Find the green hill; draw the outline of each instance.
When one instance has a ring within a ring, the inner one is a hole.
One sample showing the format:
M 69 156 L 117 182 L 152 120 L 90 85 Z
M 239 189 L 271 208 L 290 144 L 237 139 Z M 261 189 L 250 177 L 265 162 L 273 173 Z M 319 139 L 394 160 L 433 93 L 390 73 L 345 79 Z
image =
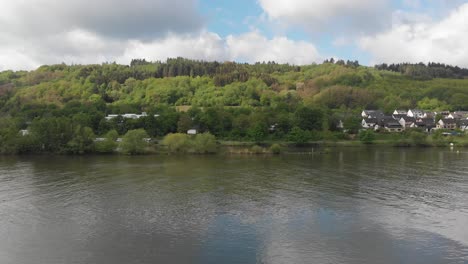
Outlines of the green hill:
M 143 60 L 135 60 L 129 65 L 106 64 L 98 65 L 61 65 L 43 66 L 33 71 L 5 71 L 0 73 L 0 141 L 10 142 L 19 129 L 29 129 L 46 140 L 44 133 L 68 135 L 49 146 L 40 146 L 41 150 L 53 152 L 61 151 L 84 127 L 96 135 L 103 135 L 114 129 L 121 135 L 132 129 L 144 128 L 150 137 L 161 137 L 172 132 L 183 132 L 191 128 L 211 132 L 219 138 L 242 140 L 286 139 L 294 136 L 293 129 L 309 133 L 309 138 L 321 137 L 323 133 L 332 133 L 337 119 L 351 118 L 363 109 L 379 109 L 390 112 L 398 108 L 406 109 L 416 107 L 428 110 L 468 110 L 468 79 L 463 79 L 466 69 L 444 68 L 440 64 L 418 65 L 364 67 L 355 62 L 324 63 L 319 65 L 296 66 L 273 63 L 241 64 L 229 62 L 224 63 L 197 61 L 179 58 L 161 62 L 147 62 Z M 106 122 L 105 116 L 111 114 L 138 113 L 147 112 L 149 116 L 135 120 L 118 118 Z M 31 151 L 19 149 L 15 147 L 15 151 Z

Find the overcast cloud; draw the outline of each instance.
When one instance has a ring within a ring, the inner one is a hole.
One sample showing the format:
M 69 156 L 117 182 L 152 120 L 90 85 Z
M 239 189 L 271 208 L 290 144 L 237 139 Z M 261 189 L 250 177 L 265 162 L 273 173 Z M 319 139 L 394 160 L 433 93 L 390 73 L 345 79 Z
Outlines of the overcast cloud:
M 241 24 L 252 21 L 244 32 L 213 32 L 209 30 L 209 23 L 222 23 L 222 21 L 212 21 L 200 9 L 200 2 L 209 0 L 17 0 L 0 2 L 0 70 L 11 69 L 33 69 L 43 64 L 68 63 L 83 64 L 109 62 L 128 63 L 134 58 L 145 58 L 149 60 L 164 60 L 169 57 L 180 56 L 195 59 L 224 61 L 229 60 L 244 62 L 271 61 L 305 64 L 320 62 L 326 57 L 336 57 L 333 51 L 348 50 L 349 57 L 343 59 L 361 59 L 350 55 L 357 49 L 370 59 L 369 63 L 437 61 L 468 67 L 468 5 L 466 0 L 401 0 L 399 9 L 395 7 L 390 0 L 252 0 L 252 5 L 260 8 L 257 19 L 230 22 Z M 282 29 L 269 34 L 262 31 L 260 21 Z M 290 32 L 302 28 L 306 35 L 291 37 Z M 223 2 L 211 1 L 210 8 L 222 8 Z M 325 42 L 322 34 L 334 37 Z M 244 12 L 240 9 L 228 12 Z
M 360 47 L 371 54 L 373 59 L 373 63 L 422 62 L 439 62 L 468 67 L 468 4 L 464 4 L 452 12 L 445 18 L 439 21 L 430 21 L 426 18 L 423 18 L 419 21 L 406 21 L 396 20 L 394 25 L 390 30 L 374 35 L 363 37 L 359 40 Z

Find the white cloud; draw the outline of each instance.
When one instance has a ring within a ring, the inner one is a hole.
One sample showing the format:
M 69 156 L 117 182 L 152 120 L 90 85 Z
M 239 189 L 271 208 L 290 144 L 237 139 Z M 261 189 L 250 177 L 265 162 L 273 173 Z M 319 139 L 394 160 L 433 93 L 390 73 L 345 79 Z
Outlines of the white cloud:
M 385 15 L 391 15 L 386 8 L 389 0 L 329 0 L 325 1 L 319 0 L 259 0 L 259 4 L 272 20 L 279 21 L 292 25 L 299 25 L 303 27 L 307 30 L 316 31 L 330 31 L 342 28 L 349 30 L 365 31 L 372 30 L 379 27 L 384 20 Z
M 197 0 L 173 0 L 169 1 L 161 0 L 71 0 L 64 1 L 49 0 L 17 0 L 13 1 L 0 1 L 0 28 L 4 31 L 13 32 L 25 36 L 33 35 L 38 36 L 67 32 L 72 30 L 81 29 L 114 38 L 151 38 L 163 35 L 169 32 L 189 32 L 201 28 L 203 21 L 197 10 Z
M 0 70 L 11 69 L 33 69 L 43 64 L 69 63 L 82 64 L 109 62 L 129 63 L 133 58 L 145 58 L 151 60 L 164 60 L 169 57 L 183 57 L 207 60 L 239 60 L 249 62 L 260 60 L 273 60 L 282 62 L 299 63 L 310 62 L 317 57 L 317 52 L 311 43 L 293 41 L 283 37 L 268 39 L 256 32 L 222 38 L 217 34 L 203 30 L 203 19 L 197 8 L 197 0 L 69 0 L 65 1 L 49 0 L 14 0 L 16 1 L 0 1 L 0 27 L 3 31 L 0 35 Z
M 301 65 L 316 62 L 320 57 L 317 50 L 313 44 L 303 41 L 294 41 L 284 37 L 276 37 L 272 39 L 268 39 L 256 31 L 238 36 L 229 36 L 226 40 L 231 59 L 248 62 L 269 61 L 275 61 L 281 63 L 291 63 Z
M 395 23 L 391 30 L 371 36 L 362 37 L 359 41 L 359 46 L 365 51 L 369 52 L 373 58 L 373 63 L 415 62 L 426 62 L 433 61 L 468 67 L 468 49 L 466 43 L 468 43 L 468 4 L 464 4 L 452 12 L 445 18 L 437 22 L 432 22 L 425 20 L 418 22 L 411 22 Z
M 203 32 L 198 35 L 179 35 L 171 34 L 165 38 L 151 42 L 133 41 L 129 41 L 126 46 L 125 52 L 118 58 L 118 62 L 123 63 L 128 63 L 135 58 L 145 58 L 151 60 L 164 60 L 169 57 L 183 57 L 192 59 L 207 60 L 225 60 L 229 59 L 223 39 L 217 34 L 209 32 Z
M 40 41 L 31 43 L 22 41 L 18 39 L 9 39 L 9 43 L 0 45 L 0 70 L 11 69 L 33 69 L 43 64 L 55 64 L 64 62 L 70 64 L 89 64 L 115 61 L 127 65 L 133 58 L 144 58 L 148 60 L 165 60 L 169 57 L 183 57 L 192 59 L 207 60 L 250 62 L 265 61 L 274 61 L 282 63 L 303 64 L 318 62 L 321 58 L 313 44 L 303 41 L 294 41 L 284 37 L 276 37 L 269 39 L 256 31 L 239 35 L 230 35 L 224 38 L 215 33 L 204 31 L 194 34 L 169 34 L 163 38 L 155 39 L 151 41 L 135 40 L 119 40 L 105 37 L 83 30 L 74 30 L 66 33 L 48 36 Z
M 246 62 L 252 63 L 260 61 L 275 61 L 281 63 L 304 64 L 308 64 L 316 61 L 320 58 L 316 49 L 313 44 L 302 41 L 295 41 L 282 37 L 277 37 L 270 39 L 267 38 L 256 31 L 239 35 L 230 35 L 223 39 L 217 34 L 210 32 L 203 32 L 197 36 L 185 35 L 171 35 L 164 39 L 150 43 L 146 43 L 139 41 L 134 41 L 130 42 L 124 55 L 118 60 L 123 63 L 127 63 L 133 58 L 146 58 L 152 60 L 164 60 L 168 57 L 175 57 L 180 56 L 193 59 L 213 60 L 224 61 L 224 60 Z

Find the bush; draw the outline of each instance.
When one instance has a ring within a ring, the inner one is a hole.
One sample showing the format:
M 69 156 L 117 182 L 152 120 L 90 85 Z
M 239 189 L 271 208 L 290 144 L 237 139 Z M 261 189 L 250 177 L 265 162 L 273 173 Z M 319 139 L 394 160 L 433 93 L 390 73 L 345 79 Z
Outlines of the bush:
M 310 138 L 310 133 L 307 131 L 300 129 L 302 128 L 297 127 L 293 127 L 289 134 L 288 135 L 288 140 L 297 144 L 303 144 L 308 142 Z
M 94 142 L 95 136 L 92 129 L 88 127 L 85 127 L 79 126 L 74 130 L 73 137 L 68 143 L 67 142 L 66 149 L 68 153 L 77 154 L 82 154 L 86 153 L 91 152 L 94 150 Z
M 411 131 L 409 135 L 410 138 L 413 144 L 417 146 L 427 146 L 429 145 L 427 140 L 427 136 L 425 133 L 417 131 Z
M 216 140 L 215 136 L 207 132 L 207 133 L 200 134 L 196 135 L 194 139 L 190 141 L 191 148 L 190 149 L 191 152 L 201 154 L 216 153 L 217 149 Z
M 117 145 L 116 141 L 118 137 L 118 134 L 116 130 L 111 130 L 104 136 L 105 140 L 104 141 L 96 142 L 95 144 L 95 148 L 96 152 L 101 153 L 113 153 L 117 147 Z
M 280 154 L 282 150 L 281 146 L 280 145 L 275 143 L 276 144 L 273 144 L 270 148 L 270 152 L 274 154 Z
M 162 142 L 162 144 L 166 146 L 168 148 L 169 152 L 175 153 L 182 152 L 187 152 L 189 148 L 189 139 L 188 135 L 181 133 L 172 133 L 174 134 L 169 134 L 165 136 Z
M 131 130 L 127 132 L 123 138 L 121 143 L 120 144 L 120 151 L 125 154 L 133 155 L 138 154 L 143 154 L 146 152 L 148 144 L 147 143 L 144 139 L 149 137 L 145 130 L 143 129 L 138 129 L 134 130 Z
M 363 130 L 359 132 L 359 138 L 362 143 L 367 144 L 372 144 L 375 139 L 375 135 L 374 131 L 370 130 Z
M 256 145 L 252 147 L 250 151 L 251 151 L 252 154 L 260 154 L 264 153 L 264 149 L 261 147 L 257 145 Z

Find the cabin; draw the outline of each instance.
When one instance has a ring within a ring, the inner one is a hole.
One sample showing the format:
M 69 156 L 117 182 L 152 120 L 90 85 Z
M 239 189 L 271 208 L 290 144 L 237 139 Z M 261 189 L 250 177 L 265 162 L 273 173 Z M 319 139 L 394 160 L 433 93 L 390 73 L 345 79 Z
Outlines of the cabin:
M 438 121 L 437 126 L 436 124 L 437 129 L 446 129 L 453 130 L 457 128 L 457 121 L 455 119 L 447 118 L 446 119 L 442 119 Z

